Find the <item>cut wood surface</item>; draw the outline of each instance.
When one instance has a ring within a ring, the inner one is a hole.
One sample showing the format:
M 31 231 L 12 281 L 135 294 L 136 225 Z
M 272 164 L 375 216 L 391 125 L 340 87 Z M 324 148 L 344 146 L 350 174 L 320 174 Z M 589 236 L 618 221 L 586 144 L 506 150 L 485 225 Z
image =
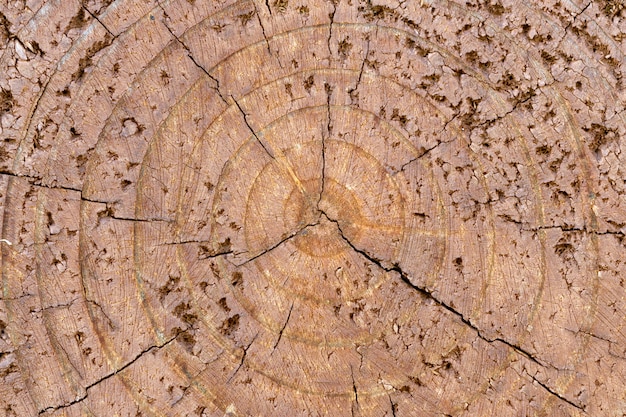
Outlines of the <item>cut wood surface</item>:
M 493 1 L 296 0 L 3 0 L 0 6 L 0 162 L 1 286 L 0 301 L 0 416 L 626 416 L 626 165 L 620 152 L 626 148 L 625 85 L 626 11 L 622 0 Z

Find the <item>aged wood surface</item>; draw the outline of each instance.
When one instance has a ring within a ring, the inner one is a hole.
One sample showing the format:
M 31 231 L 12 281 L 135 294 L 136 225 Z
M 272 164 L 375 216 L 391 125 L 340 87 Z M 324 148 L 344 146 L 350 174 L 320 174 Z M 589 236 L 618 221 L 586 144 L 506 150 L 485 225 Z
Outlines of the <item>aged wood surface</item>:
M 626 13 L 622 0 L 493 1 L 295 0 L 2 0 L 0 7 L 0 200 L 2 291 L 0 295 L 0 416 L 626 416 L 626 165 L 621 154 L 626 134 L 625 91 Z

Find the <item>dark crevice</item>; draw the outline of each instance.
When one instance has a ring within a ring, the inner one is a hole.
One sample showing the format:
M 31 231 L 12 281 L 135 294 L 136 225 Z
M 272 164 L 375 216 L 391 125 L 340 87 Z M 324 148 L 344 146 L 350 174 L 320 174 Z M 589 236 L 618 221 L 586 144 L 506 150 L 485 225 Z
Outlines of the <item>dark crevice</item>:
M 225 384 L 229 384 L 231 380 L 235 377 L 238 372 L 243 365 L 247 354 L 248 349 L 249 349 L 256 339 L 258 335 L 258 332 L 252 339 L 248 345 L 244 347 L 240 361 L 237 367 L 233 373 L 229 378 Z
M 102 21 L 83 4 L 82 7 L 85 11 L 103 27 L 113 38 L 114 40 L 116 37 Z
M 313 224 L 308 224 L 304 226 L 292 233 L 281 239 L 280 241 L 268 248 L 263 250 L 259 253 L 239 264 L 235 264 L 236 267 L 241 267 L 270 252 L 297 235 L 306 229 L 315 226 L 319 223 L 311 223 Z
M 243 117 L 245 123 L 248 128 L 252 134 L 265 151 L 272 159 L 276 159 L 275 157 L 261 140 L 257 135 L 256 133 L 249 123 L 247 119 L 247 115 L 242 108 L 235 98 L 232 95 L 231 98 L 233 100 L 237 107 L 240 111 Z
M 285 321 L 285 322 L 279 332 L 279 334 L 277 340 L 274 345 L 273 348 L 272 354 L 277 347 L 280 342 L 281 339 L 284 331 L 290 319 L 294 305 L 293 303 L 292 303 L 288 313 L 288 315 Z
M 560 394 L 556 392 L 533 376 L 524 371 L 527 375 L 531 377 L 534 382 L 535 382 L 549 393 L 570 405 L 584 412 L 585 412 L 585 408 L 583 405 L 577 404 L 570 400 L 566 398 Z
M 105 216 L 102 218 L 108 218 L 116 220 L 124 221 L 139 222 L 151 223 L 152 222 L 163 222 L 170 223 L 174 222 L 170 219 L 156 218 L 139 218 L 123 217 L 112 215 L 108 215 L 110 216 Z
M 89 393 L 89 390 L 95 386 L 112 377 L 123 371 L 132 365 L 145 354 L 156 349 L 160 349 L 173 342 L 183 331 L 177 333 L 163 344 L 151 346 L 145 349 L 123 366 L 88 385 L 84 389 L 84 394 L 72 401 L 68 403 L 57 406 L 51 406 L 43 409 L 38 412 L 38 415 L 52 411 L 57 411 L 71 406 L 81 402 L 87 398 Z
M 337 8 L 336 4 L 333 1 L 333 10 L 329 15 L 330 20 L 329 25 L 329 35 L 327 41 L 327 45 L 329 53 L 329 61 L 332 56 L 331 43 L 332 34 L 333 30 L 333 26 L 334 18 Z
M 365 53 L 360 69 L 357 81 L 354 88 L 349 89 L 348 92 L 351 98 L 351 101 L 353 96 L 358 97 L 358 95 L 355 95 L 360 85 L 365 66 L 366 63 L 369 55 L 370 49 L 370 39 L 369 35 L 367 35 L 366 42 L 366 49 Z
M 578 232 L 591 234 L 596 235 L 612 235 L 623 236 L 626 234 L 621 231 L 612 231 L 606 230 L 602 231 L 594 230 L 590 230 L 585 227 L 575 227 L 564 225 L 545 225 L 532 228 L 522 228 L 521 230 L 523 231 L 536 233 L 542 230 L 560 230 L 564 232 Z M 521 225 L 521 222 L 514 222 Z
M 271 55 L 273 55 L 270 46 L 269 41 L 266 35 L 265 29 L 261 19 L 260 14 L 257 10 L 255 5 L 254 4 L 255 9 L 255 13 L 257 17 L 258 22 L 261 28 L 268 52 Z
M 388 395 L 389 400 L 390 404 L 391 411 L 392 413 L 392 417 L 396 417 L 396 409 L 397 405 L 393 402 L 390 395 Z
M 81 193 L 83 191 L 80 189 L 67 186 L 60 186 L 58 185 L 54 186 L 42 184 L 42 178 L 34 176 L 20 174 L 16 174 L 5 170 L 0 170 L 0 175 L 4 175 L 27 180 L 31 181 L 31 185 L 39 187 L 44 188 L 55 190 L 62 190 Z
M 0 301 L 17 301 L 27 297 L 33 297 L 36 295 L 34 294 L 29 293 L 25 293 L 23 294 L 18 296 L 12 297 L 4 297 L 0 296 Z M 4 242 L 10 245 L 12 244 L 10 243 L 5 239 L 0 239 L 1 242 Z
M 81 298 L 75 298 L 65 303 L 61 303 L 59 304 L 42 307 L 39 309 L 30 310 L 31 313 L 37 313 L 59 308 L 66 308 L 71 307 L 74 303 L 80 299 Z
M 455 120 L 460 116 L 460 112 L 456 112 L 448 121 L 446 121 L 443 127 L 438 133 L 441 134 L 446 130 L 449 124 Z
M 359 406 L 359 403 L 358 392 L 355 381 L 354 376 L 354 374 L 352 366 L 350 366 L 351 372 L 352 385 L 354 397 L 354 405 L 358 410 Z M 354 413 L 354 408 L 353 406 L 352 412 Z
M 557 44 L 556 48 L 554 49 L 558 50 L 561 48 L 561 44 L 567 35 L 568 32 L 572 25 L 575 23 L 579 16 L 580 16 L 590 7 L 593 2 L 591 0 L 584 8 L 573 17 L 572 21 L 568 23 L 566 27 L 564 28 L 564 32 L 562 37 Z
M 105 204 L 105 205 L 117 203 L 117 201 L 110 201 L 98 200 L 85 197 L 81 194 L 81 201 L 82 201 L 99 204 Z
M 538 360 L 535 355 L 512 343 L 504 339 L 500 338 L 490 339 L 484 336 L 480 330 L 466 318 L 463 314 L 441 300 L 434 296 L 432 292 L 426 288 L 415 285 L 397 263 L 393 263 L 391 267 L 383 266 L 383 261 L 373 256 L 367 252 L 358 248 L 346 237 L 341 228 L 338 221 L 331 218 L 324 212 L 321 213 L 330 221 L 336 224 L 340 235 L 345 242 L 356 252 L 381 269 L 387 272 L 396 272 L 405 284 L 417 292 L 425 298 L 430 300 L 459 318 L 460 321 L 472 329 L 477 335 L 481 339 L 489 343 L 500 342 L 539 366 L 546 367 L 552 365 L 545 364 Z
M 425 156 L 440 145 L 449 142 L 438 142 L 438 143 L 431 147 L 427 149 L 424 149 L 422 153 L 418 156 L 411 159 L 402 165 L 400 167 L 397 172 L 401 172 L 402 171 L 409 165 Z
M 518 100 L 513 104 L 512 108 L 500 116 L 496 116 L 495 118 L 486 120 L 476 125 L 475 128 L 483 127 L 486 126 L 490 126 L 497 121 L 503 119 L 512 113 L 515 112 L 520 105 L 526 103 L 533 98 L 537 94 L 533 91 L 530 91 L 524 99 Z M 546 86 L 548 85 L 550 84 L 546 84 Z
M 599 336 L 588 331 L 582 330 L 573 330 L 566 328 L 563 329 L 565 330 L 576 335 L 579 334 L 585 335 L 589 337 L 593 337 L 593 338 L 607 342 L 611 344 L 617 343 L 616 342 L 606 338 Z
M 223 256 L 235 253 L 232 251 L 226 251 L 224 252 L 218 252 L 210 254 L 202 254 L 204 255 L 198 257 L 199 260 L 212 259 Z
M 267 8 L 270 15 L 272 15 L 271 6 L 270 8 L 269 0 L 265 0 L 265 4 Z
M 163 24 L 171 35 L 185 50 L 187 55 L 196 67 L 198 68 L 215 83 L 214 89 L 218 95 L 225 104 L 228 104 L 227 100 L 225 99 L 220 90 L 220 84 L 218 79 L 216 78 L 195 59 L 191 52 L 189 48 L 173 31 L 166 22 L 169 17 L 167 13 L 159 0 L 157 4 L 162 11 L 164 17 L 162 22 Z
M 327 88 L 327 120 L 325 132 L 322 127 L 322 154 L 321 152 L 322 160 L 322 165 L 321 188 L 320 193 L 317 204 L 318 209 L 321 202 L 325 188 L 326 166 L 326 139 L 330 137 L 330 134 L 332 130 L 332 123 L 330 107 L 330 102 L 332 94 L 332 89 Z

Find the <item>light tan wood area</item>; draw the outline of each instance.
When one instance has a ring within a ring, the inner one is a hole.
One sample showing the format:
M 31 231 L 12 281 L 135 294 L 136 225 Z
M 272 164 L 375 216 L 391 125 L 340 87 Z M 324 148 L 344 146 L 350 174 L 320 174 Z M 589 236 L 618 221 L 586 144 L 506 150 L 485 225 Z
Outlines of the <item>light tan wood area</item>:
M 0 416 L 458 416 L 626 416 L 626 165 L 620 152 L 626 144 L 625 88 L 626 14 L 623 1 L 249 0 L 4 0 L 0 5 L 0 218 L 1 280 L 0 305 Z

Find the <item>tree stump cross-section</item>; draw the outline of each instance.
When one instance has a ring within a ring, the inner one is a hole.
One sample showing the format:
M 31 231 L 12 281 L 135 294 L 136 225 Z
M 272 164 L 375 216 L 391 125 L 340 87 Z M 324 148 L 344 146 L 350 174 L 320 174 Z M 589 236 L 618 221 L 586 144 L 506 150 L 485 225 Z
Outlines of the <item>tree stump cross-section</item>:
M 626 11 L 622 0 L 577 1 L 221 0 L 10 0 L 0 5 L 0 266 L 0 416 L 626 416 L 626 174 L 621 152 L 626 134 L 625 90 Z

